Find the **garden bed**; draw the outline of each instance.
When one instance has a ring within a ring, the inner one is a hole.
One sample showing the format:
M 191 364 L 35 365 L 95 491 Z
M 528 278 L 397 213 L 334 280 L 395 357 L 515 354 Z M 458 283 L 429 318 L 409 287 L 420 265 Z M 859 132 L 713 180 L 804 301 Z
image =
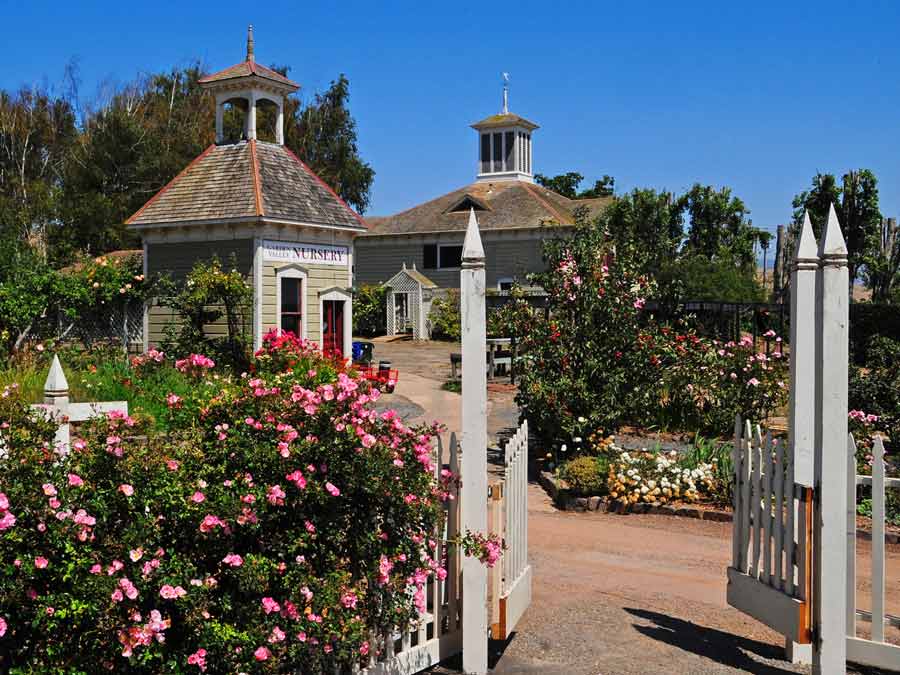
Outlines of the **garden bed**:
M 660 505 L 644 503 L 629 504 L 603 496 L 580 497 L 570 494 L 568 490 L 551 472 L 541 470 L 538 474 L 538 482 L 551 498 L 555 506 L 562 511 L 577 512 L 597 511 L 622 515 L 635 514 L 645 514 L 681 517 L 720 522 L 733 522 L 733 511 L 709 503 L 673 503 Z M 870 541 L 872 537 L 871 528 L 871 519 L 857 515 L 857 539 Z M 889 544 L 900 545 L 900 527 L 886 524 L 885 541 Z

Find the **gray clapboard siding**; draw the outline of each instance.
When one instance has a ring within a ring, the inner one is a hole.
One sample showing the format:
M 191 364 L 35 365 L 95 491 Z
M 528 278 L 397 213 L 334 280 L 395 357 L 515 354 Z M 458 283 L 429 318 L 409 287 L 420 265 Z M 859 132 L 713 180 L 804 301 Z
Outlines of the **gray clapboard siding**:
M 356 240 L 355 284 L 377 284 L 385 282 L 398 272 L 404 263 L 409 267 L 413 265 L 441 288 L 459 288 L 459 269 L 425 269 L 423 248 L 427 244 L 439 244 L 462 245 L 463 232 L 443 234 L 432 238 L 417 235 L 413 237 L 361 237 Z M 496 288 L 499 278 L 516 277 L 524 281 L 526 274 L 544 271 L 545 265 L 542 256 L 543 239 L 536 236 L 527 237 L 516 233 L 493 232 L 485 234 L 483 243 L 486 260 L 486 283 L 488 288 Z

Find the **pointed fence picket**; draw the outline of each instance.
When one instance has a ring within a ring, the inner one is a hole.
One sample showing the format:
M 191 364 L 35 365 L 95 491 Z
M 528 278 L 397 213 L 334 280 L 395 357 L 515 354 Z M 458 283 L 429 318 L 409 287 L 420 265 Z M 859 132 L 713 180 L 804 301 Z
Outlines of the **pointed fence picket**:
M 847 519 L 847 658 L 857 663 L 893 670 L 900 668 L 900 646 L 885 641 L 885 626 L 900 628 L 900 617 L 885 613 L 885 511 L 886 489 L 900 489 L 900 478 L 886 476 L 883 441 L 880 436 L 874 438 L 872 446 L 872 472 L 870 476 L 857 474 L 857 445 L 851 433 L 848 438 L 847 466 L 848 470 Z M 856 592 L 857 567 L 856 562 L 856 500 L 857 486 L 870 486 L 872 502 L 872 543 L 870 575 L 871 593 L 871 611 L 858 608 Z M 871 640 L 857 637 L 857 619 L 871 624 Z
M 781 440 L 775 440 L 769 432 L 764 437 L 760 428 L 737 418 L 735 426 L 735 437 L 732 455 L 735 481 L 734 497 L 733 558 L 729 572 L 728 603 L 801 642 L 809 641 L 809 590 L 806 583 L 808 574 L 804 567 L 808 557 L 795 555 L 796 551 L 806 551 L 811 541 L 805 526 L 795 528 L 795 513 L 805 513 L 807 507 L 806 488 L 794 485 L 792 468 L 786 465 L 786 454 Z
M 527 559 L 528 543 L 527 535 L 528 523 L 527 503 L 528 439 L 528 424 L 526 419 L 506 444 L 504 450 L 504 477 L 502 482 L 491 487 L 492 496 L 500 494 L 500 500 L 492 499 L 490 505 L 495 510 L 500 505 L 500 511 L 493 511 L 498 517 L 499 528 L 492 531 L 504 540 L 506 547 L 499 566 L 495 567 L 489 578 L 491 605 L 491 615 L 490 619 L 492 638 L 506 640 L 530 603 L 532 582 L 531 569 Z
M 426 586 L 426 612 L 420 615 L 418 621 L 404 629 L 371 636 L 368 662 L 363 669 L 356 668 L 352 671 L 361 675 L 412 675 L 432 666 L 462 650 L 462 627 L 460 622 L 461 602 L 461 570 L 458 547 L 454 545 L 445 546 L 444 542 L 456 538 L 460 531 L 459 505 L 460 489 L 453 498 L 444 503 L 445 516 L 442 528 L 435 533 L 436 544 L 431 558 L 448 572 L 444 580 L 431 575 Z M 459 475 L 459 446 L 456 435 L 452 433 L 446 455 L 440 438 L 438 438 L 436 474 L 439 479 L 444 457 L 448 455 L 448 467 L 455 475 Z

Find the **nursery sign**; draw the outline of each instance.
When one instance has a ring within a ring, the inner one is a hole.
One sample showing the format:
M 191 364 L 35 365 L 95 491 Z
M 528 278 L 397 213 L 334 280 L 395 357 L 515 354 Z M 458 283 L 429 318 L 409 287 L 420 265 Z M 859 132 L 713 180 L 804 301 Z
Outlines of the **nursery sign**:
M 274 261 L 290 263 L 298 263 L 317 264 L 337 266 L 347 266 L 349 257 L 349 247 L 307 243 L 301 243 L 267 240 L 263 240 L 263 260 L 268 261 Z

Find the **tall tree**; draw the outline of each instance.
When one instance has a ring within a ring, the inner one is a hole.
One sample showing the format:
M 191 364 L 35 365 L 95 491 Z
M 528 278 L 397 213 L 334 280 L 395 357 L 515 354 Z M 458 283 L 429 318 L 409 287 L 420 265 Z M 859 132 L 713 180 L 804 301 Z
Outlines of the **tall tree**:
M 719 189 L 713 187 L 696 184 L 678 201 L 690 220 L 684 250 L 687 255 L 699 255 L 709 259 L 732 263 L 743 268 L 753 268 L 755 264 L 753 249 L 756 238 L 756 231 L 747 218 L 749 211 L 740 199 L 732 195 L 731 189 L 726 187 Z
M 614 196 L 615 178 L 605 174 L 601 179 L 596 180 L 594 186 L 587 190 L 579 191 L 579 186 L 584 179 L 583 175 L 577 172 L 569 172 L 552 177 L 541 174 L 535 174 L 534 179 L 536 183 L 570 199 L 581 199 Z
M 818 173 L 813 177 L 811 188 L 795 196 L 793 201 L 794 213 L 793 231 L 798 233 L 805 210 L 809 212 L 815 234 L 820 237 L 827 219 L 828 209 L 831 204 L 835 204 L 848 251 L 848 265 L 851 290 L 866 260 L 875 247 L 882 218 L 879 208 L 877 180 L 873 172 L 867 169 L 859 169 L 846 172 L 839 183 L 834 175 Z
M 347 202 L 361 213 L 365 212 L 369 204 L 375 172 L 370 165 L 361 159 L 358 148 L 356 123 L 349 110 L 349 81 L 342 73 L 325 92 L 316 94 L 313 101 L 304 106 L 298 104 L 286 113 L 285 144 L 294 152 Z
M 866 258 L 864 273 L 867 285 L 872 290 L 872 301 L 885 303 L 893 301 L 895 291 L 900 285 L 900 229 L 895 218 L 887 218 L 882 220 L 877 244 Z
M 15 240 L 31 244 L 41 257 L 46 257 L 48 230 L 59 219 L 59 195 L 66 158 L 77 133 L 73 108 L 66 98 L 53 95 L 44 89 L 21 89 L 16 95 L 0 90 L 0 228 L 6 241 Z
M 615 244 L 617 251 L 629 251 L 630 257 L 639 263 L 643 271 L 657 272 L 665 261 L 677 255 L 683 236 L 683 213 L 679 201 L 669 192 L 658 192 L 652 189 L 636 189 L 612 202 L 600 215 L 599 224 Z

